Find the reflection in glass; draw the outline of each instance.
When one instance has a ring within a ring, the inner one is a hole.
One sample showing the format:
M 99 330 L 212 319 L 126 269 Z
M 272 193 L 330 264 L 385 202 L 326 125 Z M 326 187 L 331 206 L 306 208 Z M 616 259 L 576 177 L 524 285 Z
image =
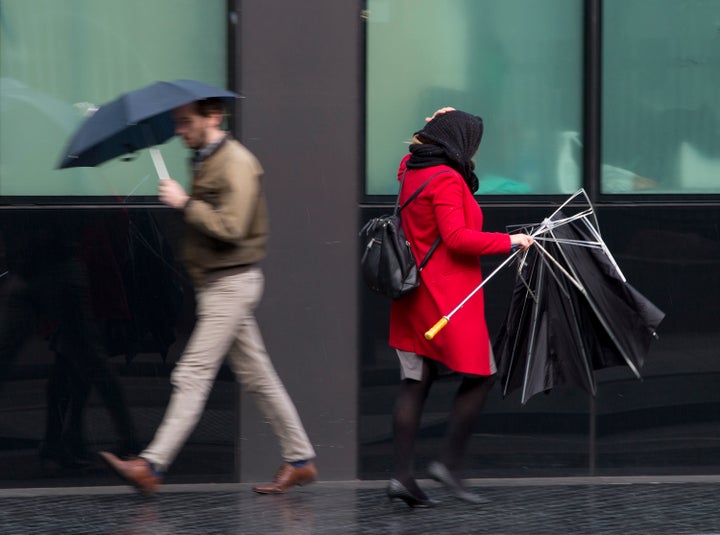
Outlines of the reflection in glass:
M 175 265 L 167 239 L 163 236 L 153 216 L 146 211 L 46 210 L 5 210 L 0 213 L 0 397 L 0 454 L 4 459 L 0 479 L 32 480 L 60 469 L 80 476 L 93 467 L 95 447 L 102 444 L 123 456 L 138 454 L 143 440 L 121 377 L 147 360 L 156 367 L 170 365 L 169 352 L 176 341 L 177 325 L 184 307 L 183 275 Z M 164 393 L 156 403 L 165 403 Z
M 603 5 L 603 154 L 602 193 L 720 193 L 720 101 L 716 93 L 720 83 L 718 32 L 718 17 L 720 6 L 715 0 L 604 0 Z
M 83 426 L 83 414 L 92 388 L 98 392 L 115 429 L 118 451 L 124 455 L 137 454 L 139 446 L 134 427 L 120 382 L 109 363 L 110 356 L 101 325 L 102 321 L 116 321 L 128 312 L 121 276 L 123 250 L 110 241 L 110 235 L 121 238 L 128 222 L 122 215 L 112 218 L 83 218 L 63 212 L 47 211 L 30 214 L 25 218 L 2 218 L 2 236 L 8 269 L 1 288 L 0 315 L 0 388 L 14 388 L 7 380 L 12 378 L 17 359 L 27 344 L 38 334 L 54 360 L 46 387 L 45 433 L 39 453 L 41 461 L 51 461 L 65 468 L 79 468 L 90 463 Z
M 367 173 L 366 194 L 391 194 L 397 192 L 396 163 L 407 150 L 408 133 L 422 128 L 424 118 L 440 107 L 451 106 L 483 116 L 486 132 L 476 159 L 476 173 L 480 179 L 479 194 L 535 194 L 574 193 L 580 185 L 580 174 L 567 167 L 563 155 L 567 148 L 568 132 L 581 132 L 582 60 L 582 3 L 574 0 L 555 0 L 539 2 L 519 0 L 369 0 L 367 22 Z
M 190 78 L 224 86 L 227 61 L 226 2 L 161 0 L 150 2 L 143 0 L 101 0 L 70 2 L 51 0 L 3 0 L 0 4 L 0 196 L 100 196 L 119 201 L 157 194 L 157 181 L 149 155 L 145 152 L 131 161 L 116 160 L 95 168 L 55 169 L 71 136 L 88 111 L 125 91 L 157 81 Z M 168 161 L 177 163 L 169 169 L 173 177 L 186 184 L 190 177 L 184 163 L 186 153 L 180 142 L 174 139 L 161 147 Z

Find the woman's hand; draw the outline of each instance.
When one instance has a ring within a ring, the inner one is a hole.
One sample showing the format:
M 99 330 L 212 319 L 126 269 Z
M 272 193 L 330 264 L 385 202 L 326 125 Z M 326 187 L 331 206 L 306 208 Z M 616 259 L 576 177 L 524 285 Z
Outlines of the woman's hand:
M 510 234 L 511 246 L 516 246 L 521 249 L 524 250 L 531 246 L 534 240 L 531 236 L 524 234 Z
M 444 107 L 435 111 L 431 117 L 426 117 L 424 121 L 429 122 L 437 116 L 437 115 L 445 113 L 452 111 L 456 111 L 455 108 L 451 107 Z

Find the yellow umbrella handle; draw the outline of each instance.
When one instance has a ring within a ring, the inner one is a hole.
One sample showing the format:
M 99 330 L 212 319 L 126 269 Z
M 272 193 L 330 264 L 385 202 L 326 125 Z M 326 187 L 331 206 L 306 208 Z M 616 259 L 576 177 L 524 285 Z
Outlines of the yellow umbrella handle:
M 448 316 L 444 316 L 439 320 L 426 332 L 424 336 L 425 336 L 426 340 L 432 340 L 438 333 L 441 330 L 448 324 L 449 320 Z

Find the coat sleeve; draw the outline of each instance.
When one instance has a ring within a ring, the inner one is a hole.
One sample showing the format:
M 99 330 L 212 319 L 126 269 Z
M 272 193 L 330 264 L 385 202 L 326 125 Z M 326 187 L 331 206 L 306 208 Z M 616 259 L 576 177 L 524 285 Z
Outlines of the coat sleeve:
M 221 241 L 233 242 L 246 236 L 249 230 L 260 192 L 260 180 L 251 161 L 241 160 L 226 166 L 222 175 L 216 180 L 217 190 L 214 194 L 215 202 L 211 203 L 194 198 L 185 209 L 185 219 L 187 223 L 202 233 L 206 235 Z
M 433 208 L 442 240 L 450 251 L 462 254 L 481 256 L 480 255 L 506 254 L 511 250 L 510 235 L 505 233 L 491 232 L 485 232 L 473 227 L 472 221 L 465 212 L 464 198 L 466 186 L 461 177 L 449 174 L 440 177 L 433 189 Z

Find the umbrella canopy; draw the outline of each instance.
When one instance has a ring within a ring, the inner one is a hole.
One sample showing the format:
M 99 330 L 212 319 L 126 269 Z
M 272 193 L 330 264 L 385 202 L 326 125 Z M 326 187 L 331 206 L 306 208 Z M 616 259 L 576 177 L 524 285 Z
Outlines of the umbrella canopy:
M 596 391 L 594 371 L 613 366 L 627 365 L 637 377 L 664 313 L 628 284 L 601 238 L 589 199 L 587 208 L 569 216 L 559 211 L 531 230 L 537 243 L 521 256 L 513 294 L 506 318 L 494 345 L 504 394 L 522 387 L 522 404 L 535 394 L 562 384 L 578 385 L 594 395 Z
M 193 80 L 177 80 L 169 82 L 161 81 L 123 94 L 114 100 L 100 106 L 98 110 L 82 123 L 70 141 L 58 166 L 59 168 L 80 167 L 92 167 L 114 158 L 165 142 L 174 135 L 173 109 L 192 102 L 209 98 L 221 98 L 227 100 L 233 100 L 241 97 L 237 93 Z

